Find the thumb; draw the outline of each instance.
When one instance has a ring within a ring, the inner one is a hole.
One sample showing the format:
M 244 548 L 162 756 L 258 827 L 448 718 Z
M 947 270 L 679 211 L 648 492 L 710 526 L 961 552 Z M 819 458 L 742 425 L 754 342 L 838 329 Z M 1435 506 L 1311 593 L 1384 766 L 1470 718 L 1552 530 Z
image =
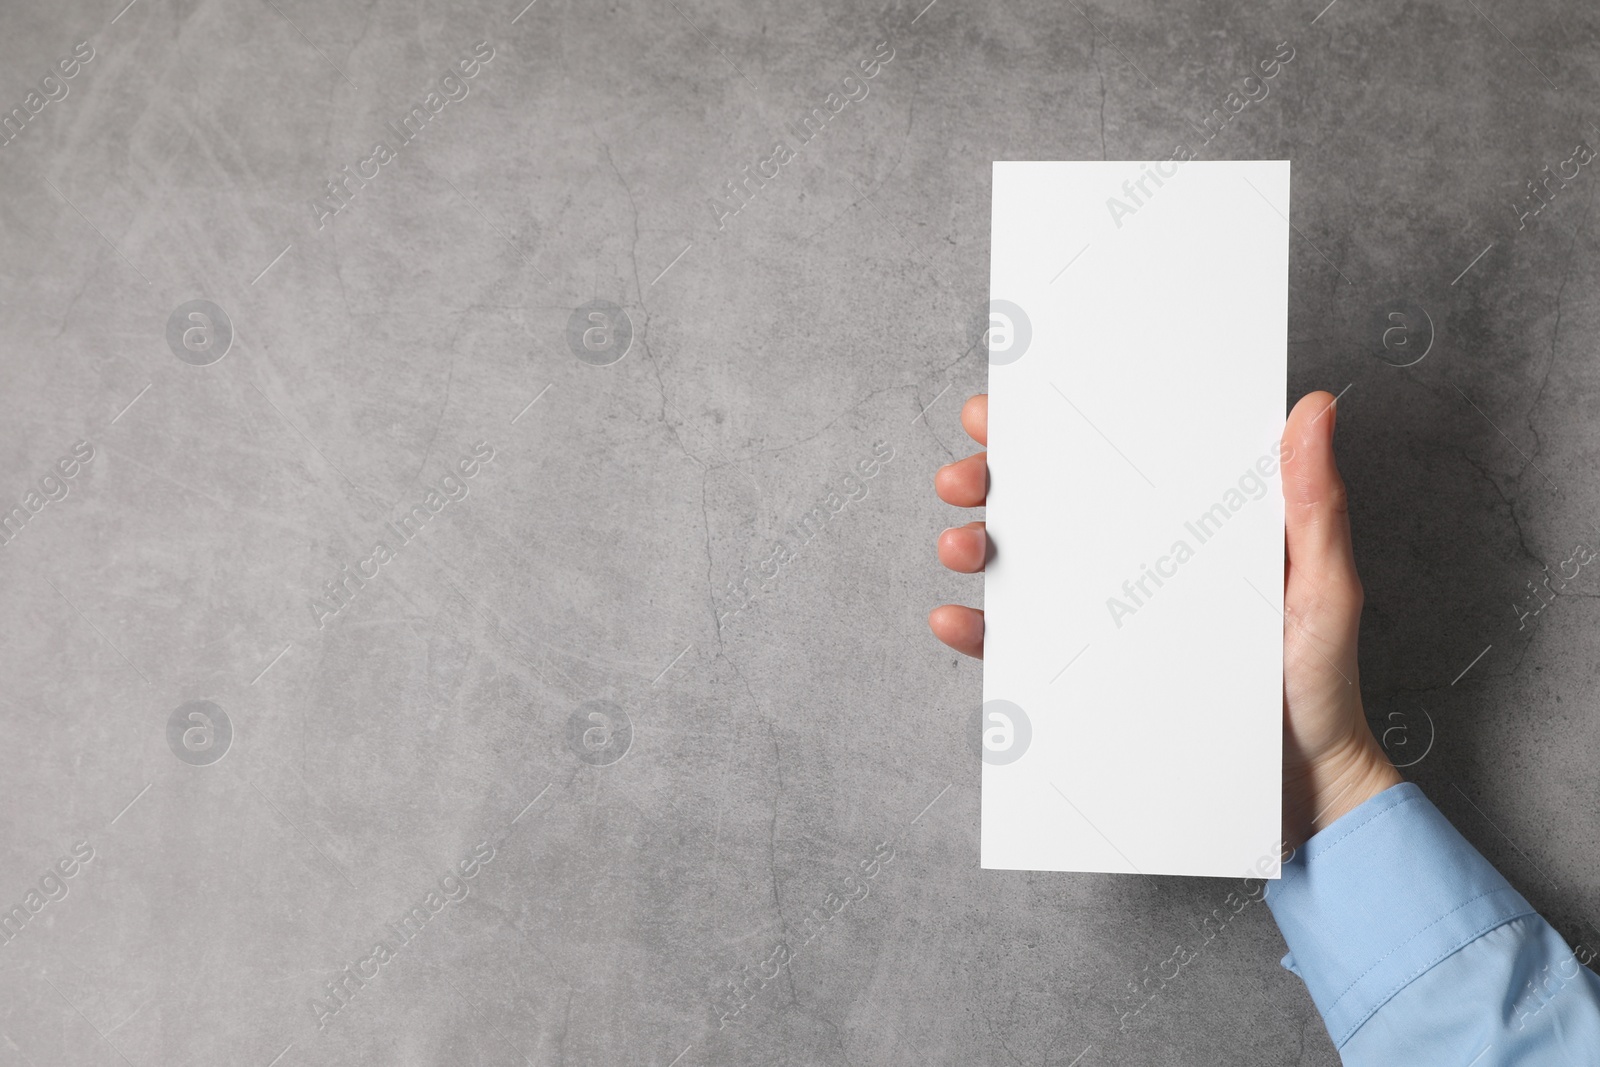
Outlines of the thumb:
M 1285 504 L 1285 530 L 1289 576 L 1311 581 L 1311 586 L 1328 591 L 1346 585 L 1360 595 L 1353 554 L 1346 489 L 1335 462 L 1333 440 L 1337 411 L 1334 397 L 1324 390 L 1305 395 L 1292 409 L 1283 432 L 1281 469 Z

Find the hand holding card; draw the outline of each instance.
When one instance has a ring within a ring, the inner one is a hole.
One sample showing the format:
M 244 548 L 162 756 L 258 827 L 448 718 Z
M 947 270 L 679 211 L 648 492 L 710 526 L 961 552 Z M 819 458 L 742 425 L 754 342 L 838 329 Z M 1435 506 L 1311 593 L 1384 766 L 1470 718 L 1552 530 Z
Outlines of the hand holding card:
M 963 506 L 990 504 L 989 523 L 945 531 L 940 560 L 962 572 L 987 568 L 989 666 L 985 673 L 983 866 L 1275 877 L 1281 850 L 1398 779 L 1366 727 L 1355 677 L 1355 636 L 1360 604 L 1339 477 L 1332 460 L 1332 396 L 1316 393 L 1301 402 L 1280 439 L 1288 222 L 1269 197 L 1287 204 L 1287 164 L 1221 164 L 1165 204 L 1177 205 L 1148 238 L 1110 249 L 1095 278 L 1060 297 L 1047 289 L 1066 269 L 1006 307 L 1000 293 L 1028 290 L 1029 258 L 1077 246 L 1052 204 L 1063 166 L 1097 170 L 1131 165 L 997 164 L 994 287 L 1004 343 L 992 371 L 996 426 L 986 397 L 969 402 L 962 421 L 981 444 L 1012 430 L 1012 450 L 995 449 L 998 494 L 988 492 L 989 455 L 945 467 L 936 482 L 941 498 Z M 1210 305 L 1188 336 L 1173 336 L 1171 315 L 1121 342 L 1105 326 L 1138 320 L 1142 303 L 1126 298 L 1127 268 L 1143 253 L 1163 261 L 1147 311 Z M 929 619 L 940 639 L 972 655 L 985 651 L 984 616 L 948 605 Z M 1275 223 L 1239 214 L 1250 204 L 1215 179 L 1233 179 Z M 1055 170 L 1043 182 L 1003 181 L 1004 168 Z M 1172 248 L 1196 213 L 1215 228 Z M 1070 448 L 1059 446 L 1063 411 L 1078 423 Z M 1284 495 L 1289 499 L 1289 568 L 1283 568 Z M 1012 426 L 1001 420 L 1001 400 L 1017 407 Z M 1221 426 L 1193 417 L 1204 403 Z M 1196 364 L 1211 370 L 1214 382 L 1194 378 Z M 1031 361 L 1035 374 L 1006 378 Z M 1068 202 L 1093 205 L 1081 188 Z M 1264 440 L 1247 456 L 1251 433 Z

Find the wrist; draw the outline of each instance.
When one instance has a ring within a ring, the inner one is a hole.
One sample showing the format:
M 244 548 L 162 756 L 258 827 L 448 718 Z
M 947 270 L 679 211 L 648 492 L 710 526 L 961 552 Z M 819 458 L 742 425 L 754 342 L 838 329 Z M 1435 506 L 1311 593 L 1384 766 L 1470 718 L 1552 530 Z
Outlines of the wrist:
M 1362 729 L 1345 745 L 1309 764 L 1284 772 L 1284 830 L 1287 846 L 1297 848 L 1312 836 L 1366 801 L 1403 780 L 1368 730 Z

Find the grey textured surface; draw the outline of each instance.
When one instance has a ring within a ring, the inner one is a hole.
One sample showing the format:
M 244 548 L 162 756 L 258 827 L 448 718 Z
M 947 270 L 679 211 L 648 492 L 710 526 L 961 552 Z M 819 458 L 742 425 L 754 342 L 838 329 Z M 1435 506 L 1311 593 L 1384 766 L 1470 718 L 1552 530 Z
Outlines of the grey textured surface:
M 14 1 L 0 24 L 0 107 L 38 111 L 0 152 L 0 468 L 10 509 L 83 440 L 94 452 L 0 551 L 2 905 L 38 905 L 0 949 L 0 1064 L 1040 1064 L 1334 1064 L 1338 1060 L 1262 906 L 1245 907 L 1154 1000 L 1136 990 L 1236 887 L 1208 880 L 979 872 L 977 758 L 968 738 L 981 669 L 936 646 L 922 619 L 937 602 L 978 600 L 979 580 L 938 571 L 931 543 L 958 516 L 931 495 L 932 470 L 968 450 L 956 413 L 986 375 L 968 326 L 986 298 L 990 159 L 1166 157 L 1283 40 L 1296 55 L 1199 155 L 1294 160 L 1291 389 L 1341 389 L 1340 443 L 1368 597 L 1362 656 L 1369 712 L 1407 772 L 1572 940 L 1596 938 L 1596 571 L 1584 570 L 1535 616 L 1530 585 L 1596 538 L 1595 181 L 1587 166 L 1526 220 L 1528 183 L 1596 141 L 1596 12 L 1556 3 L 1129 3 L 743 4 L 722 0 L 606 4 L 265 0 Z M 335 215 L 310 205 L 483 40 L 494 55 Z M 579 360 L 567 340 L 574 309 L 599 298 L 627 309 L 632 348 Z M 189 300 L 213 301 L 233 323 L 231 349 L 194 352 L 167 344 L 168 317 Z M 734 215 L 716 205 L 778 139 L 795 151 Z M 336 613 L 311 607 L 345 566 L 379 568 Z M 387 531 L 433 488 L 443 506 L 409 544 Z M 81 41 L 95 56 L 30 102 L 27 94 Z M 865 86 L 803 146 L 790 124 Z M 813 539 L 791 530 L 814 505 L 848 489 Z M 892 455 L 861 488 L 843 480 L 876 446 Z M 495 453 L 468 478 L 442 481 L 480 441 Z M 843 82 L 885 40 L 893 53 L 869 81 Z

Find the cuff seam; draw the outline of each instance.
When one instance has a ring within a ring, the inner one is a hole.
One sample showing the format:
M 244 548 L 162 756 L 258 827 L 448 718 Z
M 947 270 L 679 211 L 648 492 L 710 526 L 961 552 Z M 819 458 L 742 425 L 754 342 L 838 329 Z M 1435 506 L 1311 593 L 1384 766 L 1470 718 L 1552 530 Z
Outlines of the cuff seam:
M 1418 930 L 1403 942 L 1395 946 L 1376 961 L 1365 971 L 1354 979 L 1350 983 L 1329 1005 L 1330 1010 L 1334 1009 L 1359 983 L 1391 957 L 1402 950 L 1420 937 L 1428 930 L 1477 901 L 1501 892 L 1505 892 L 1507 887 L 1498 887 L 1479 894 L 1457 905 L 1449 911 L 1437 917 L 1425 926 Z
M 1360 822 L 1348 828 L 1338 837 L 1330 841 L 1324 846 L 1314 850 L 1308 847 L 1306 851 L 1308 860 L 1312 854 L 1318 856 L 1326 855 L 1350 836 L 1377 820 L 1397 810 L 1406 804 L 1411 803 L 1423 798 L 1423 793 L 1417 791 L 1369 815 Z
M 1530 909 L 1508 915 L 1498 916 L 1463 936 L 1458 942 L 1416 968 L 1413 972 L 1397 982 L 1371 1005 L 1361 1017 L 1350 1024 L 1334 1041 L 1336 1048 L 1340 1050 L 1369 1019 L 1386 1003 L 1408 985 L 1430 969 L 1491 931 L 1511 922 L 1531 916 L 1536 916 L 1537 912 Z M 1505 890 L 1495 890 L 1481 895 L 1474 900 Z

